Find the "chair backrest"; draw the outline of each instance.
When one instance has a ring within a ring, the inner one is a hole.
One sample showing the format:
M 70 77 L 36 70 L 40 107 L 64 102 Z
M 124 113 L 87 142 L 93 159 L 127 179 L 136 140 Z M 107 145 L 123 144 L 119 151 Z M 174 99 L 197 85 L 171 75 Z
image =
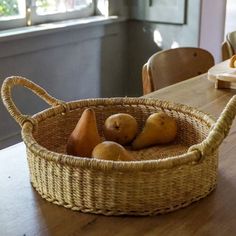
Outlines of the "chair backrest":
M 156 53 L 150 57 L 147 63 L 143 66 L 142 70 L 142 74 L 143 94 L 147 94 L 156 90 L 173 84 L 207 72 L 214 64 L 214 58 L 211 53 L 205 50 L 200 48 L 186 47 L 179 47 L 181 48 L 170 49 L 161 51 Z
M 236 31 L 232 31 L 234 32 L 230 32 L 226 35 L 226 39 L 222 44 L 222 59 L 223 61 L 229 59 L 235 54 L 236 54 Z

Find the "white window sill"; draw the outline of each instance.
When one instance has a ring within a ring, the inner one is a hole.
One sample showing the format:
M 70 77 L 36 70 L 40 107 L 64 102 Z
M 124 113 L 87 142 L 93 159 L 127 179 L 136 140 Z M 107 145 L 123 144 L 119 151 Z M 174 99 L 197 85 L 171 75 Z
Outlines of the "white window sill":
M 125 17 L 111 16 L 106 17 L 102 16 L 94 16 L 90 17 L 78 19 L 75 19 L 43 24 L 25 27 L 23 27 L 12 29 L 0 31 L 0 42 L 4 42 L 12 40 L 25 38 L 30 37 L 52 33 L 59 32 L 64 30 L 73 29 L 78 29 L 86 27 L 101 25 L 120 22 L 124 21 L 127 19 Z

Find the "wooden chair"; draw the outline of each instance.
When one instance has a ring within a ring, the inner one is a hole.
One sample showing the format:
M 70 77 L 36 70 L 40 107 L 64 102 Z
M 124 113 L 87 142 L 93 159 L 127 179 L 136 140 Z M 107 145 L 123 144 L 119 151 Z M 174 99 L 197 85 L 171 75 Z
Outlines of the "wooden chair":
M 214 59 L 211 53 L 203 49 L 199 48 L 185 47 L 180 48 L 170 49 L 161 51 L 156 53 L 150 57 L 146 64 L 145 63 L 142 69 L 142 75 L 143 93 L 144 95 L 151 92 L 164 87 L 190 78 L 207 72 L 210 67 L 214 66 Z
M 235 54 L 236 54 L 236 31 L 232 31 L 234 32 L 231 32 L 226 35 L 226 39 L 222 44 L 221 51 L 222 49 L 222 59 L 223 61 L 229 59 Z

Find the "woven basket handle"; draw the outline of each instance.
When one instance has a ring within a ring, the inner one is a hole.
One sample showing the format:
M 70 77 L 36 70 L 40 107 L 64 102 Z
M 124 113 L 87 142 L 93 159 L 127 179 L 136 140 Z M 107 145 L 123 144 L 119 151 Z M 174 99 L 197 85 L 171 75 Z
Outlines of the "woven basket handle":
M 194 145 L 189 148 L 189 151 L 193 151 L 196 150 L 200 151 L 202 157 L 204 157 L 208 155 L 210 155 L 215 152 L 216 148 L 217 149 L 224 139 L 228 134 L 236 114 L 236 95 L 234 95 L 227 104 L 224 109 L 220 115 L 220 116 L 211 130 L 207 138 L 202 142 L 198 144 Z
M 64 106 L 64 102 L 56 99 L 48 94 L 45 90 L 36 84 L 29 80 L 23 77 L 17 76 L 12 76 L 5 79 L 2 85 L 1 92 L 2 99 L 5 106 L 11 115 L 21 126 L 27 121 L 34 122 L 33 118 L 31 116 L 27 115 L 23 115 L 18 109 L 14 103 L 12 99 L 12 95 L 11 92 L 13 87 L 17 85 L 20 85 L 30 90 L 41 98 L 47 103 L 52 106 L 55 106 L 60 104 Z

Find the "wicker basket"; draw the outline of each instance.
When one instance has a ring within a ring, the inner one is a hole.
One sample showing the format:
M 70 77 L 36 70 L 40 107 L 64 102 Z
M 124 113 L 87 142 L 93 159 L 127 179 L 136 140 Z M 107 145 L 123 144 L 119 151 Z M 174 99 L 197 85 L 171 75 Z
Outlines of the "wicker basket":
M 108 215 L 151 215 L 173 211 L 186 206 L 208 195 L 216 186 L 218 158 L 218 147 L 228 133 L 236 111 L 236 100 L 234 96 L 229 102 L 216 123 L 213 118 L 195 109 L 183 105 L 166 102 L 155 99 L 131 98 L 86 99 L 65 103 L 50 96 L 39 86 L 24 78 L 15 76 L 5 79 L 2 88 L 2 99 L 9 112 L 22 127 L 22 137 L 26 146 L 29 170 L 32 184 L 41 196 L 51 202 L 73 210 Z M 109 115 L 120 112 L 128 113 L 135 116 L 141 129 L 146 119 L 151 113 L 163 110 L 178 121 L 178 134 L 175 142 L 169 145 L 161 145 L 133 152 L 139 160 L 130 162 L 97 160 L 89 158 L 83 158 L 66 155 L 65 150 L 67 140 L 83 111 L 86 107 L 91 107 L 95 110 L 99 131 L 102 137 L 102 126 Z M 53 107 L 31 116 L 23 115 L 16 107 L 11 96 L 11 90 L 16 85 L 21 85 L 31 90 Z

